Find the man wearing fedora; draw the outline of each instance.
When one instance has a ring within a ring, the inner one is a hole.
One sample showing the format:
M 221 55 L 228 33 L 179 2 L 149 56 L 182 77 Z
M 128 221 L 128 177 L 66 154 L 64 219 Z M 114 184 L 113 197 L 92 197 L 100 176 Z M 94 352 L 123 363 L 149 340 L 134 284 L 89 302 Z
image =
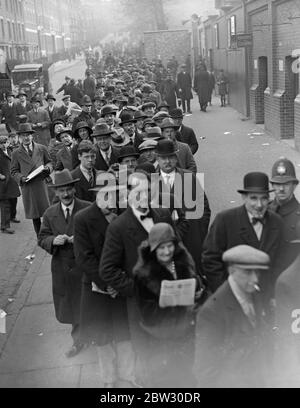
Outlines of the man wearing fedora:
M 80 105 L 82 112 L 74 119 L 72 127 L 72 131 L 74 132 L 78 123 L 81 122 L 86 122 L 90 128 L 94 128 L 93 127 L 95 123 L 94 119 L 91 114 L 92 110 L 92 101 L 89 95 L 84 95 L 81 101 Z
M 76 215 L 75 220 L 74 249 L 77 265 L 83 274 L 81 303 L 80 326 L 81 337 L 84 343 L 92 343 L 96 344 L 99 364 L 101 386 L 107 388 L 124 385 L 123 381 L 131 383 L 134 379 L 134 356 L 130 339 L 126 298 L 121 296 L 117 296 L 117 292 L 103 282 L 98 273 L 101 256 L 108 226 L 117 218 L 117 194 L 119 190 L 119 186 L 105 186 L 102 172 L 97 178 L 95 189 L 96 195 L 96 200 L 93 204 Z
M 272 175 L 270 181 L 275 194 L 274 200 L 270 203 L 269 208 L 281 216 L 284 224 L 283 236 L 284 242 L 283 254 L 284 262 L 283 269 L 287 268 L 295 259 L 298 255 L 297 246 L 290 244 L 290 242 L 296 239 L 296 226 L 300 219 L 300 204 L 296 198 L 294 193 L 299 183 L 299 181 L 296 176 L 295 166 L 291 161 L 284 157 L 282 157 L 274 163 L 272 170 Z
M 193 129 L 183 124 L 183 120 L 184 116 L 182 110 L 179 108 L 175 109 L 174 109 L 170 112 L 170 116 L 173 120 L 175 124 L 178 128 L 176 135 L 177 140 L 186 144 L 189 146 L 191 150 L 193 155 L 195 155 L 199 148 L 198 142 L 195 133 Z
M 52 255 L 51 269 L 52 275 L 52 289 L 56 318 L 60 323 L 72 325 L 72 332 L 73 344 L 70 350 L 67 351 L 66 357 L 74 357 L 82 350 L 83 346 L 80 340 L 79 325 L 80 302 L 81 288 L 81 272 L 76 265 L 73 246 L 74 238 L 74 218 L 76 213 L 90 205 L 90 203 L 80 200 L 75 197 L 75 185 L 80 179 L 73 179 L 69 170 L 65 169 L 61 172 L 55 173 L 53 187 L 59 202 L 48 208 L 44 215 L 42 224 L 38 239 L 39 246 Z
M 15 102 L 15 95 L 11 92 L 6 95 L 7 100 L 2 106 L 0 112 L 1 114 L 0 123 L 5 123 L 7 131 L 10 133 L 16 131 L 18 123 L 17 122 L 17 106 Z
M 29 122 L 24 124 L 20 124 L 18 133 L 21 146 L 12 153 L 11 173 L 21 188 L 26 220 L 27 219 L 32 219 L 36 234 L 38 234 L 41 223 L 40 219 L 50 204 L 48 194 L 47 185 L 45 181 L 52 171 L 51 159 L 46 147 L 33 141 L 33 136 L 35 132 Z M 38 176 L 28 182 L 26 180 L 28 175 L 40 166 L 44 166 L 44 171 Z
M 75 186 L 75 191 L 76 197 L 80 199 L 85 201 L 94 202 L 95 198 L 95 193 L 90 189 L 94 188 L 96 180 L 96 172 L 95 168 L 96 154 L 96 148 L 90 141 L 86 140 L 80 143 L 77 151 L 80 164 L 78 167 L 71 172 L 73 178 L 78 180 Z
M 163 120 L 161 125 L 162 135 L 163 137 L 172 141 L 174 145 L 178 159 L 178 166 L 184 169 L 189 170 L 196 174 L 197 172 L 197 166 L 190 148 L 187 144 L 177 141 L 176 137 L 176 133 L 179 127 L 176 125 L 172 119 L 167 118 Z
M 124 130 L 125 134 L 130 138 L 130 142 L 134 147 L 137 151 L 139 145 L 141 144 L 143 140 L 141 136 L 136 132 L 136 128 L 135 125 L 137 120 L 135 119 L 133 114 L 130 112 L 124 112 L 120 117 L 121 120 L 120 125 Z
M 111 130 L 115 127 L 115 121 L 117 113 L 117 107 L 113 105 L 109 104 L 102 107 L 101 116 L 105 121 L 108 126 L 109 126 Z
M 274 284 L 277 274 L 278 262 L 280 258 L 280 250 L 282 243 L 283 223 L 279 215 L 274 213 L 268 209 L 270 189 L 268 176 L 260 172 L 251 172 L 244 176 L 244 187 L 237 191 L 242 195 L 243 204 L 242 206 L 223 211 L 217 215 L 211 227 L 204 245 L 203 255 L 202 258 L 204 275 L 206 276 L 210 289 L 214 292 L 221 286 L 228 276 L 222 256 L 225 251 L 237 245 L 248 245 L 265 252 L 270 256 L 270 269 L 262 276 L 261 290 L 268 307 L 270 301 L 273 296 Z
M 184 63 L 181 67 L 181 71 L 179 73 L 177 77 L 177 83 L 178 93 L 180 94 L 182 103 L 183 111 L 185 114 L 187 109 L 187 113 L 191 114 L 191 99 L 193 99 L 192 88 L 192 82 L 191 75 L 187 72 L 187 68 L 185 64 Z
M 94 144 L 96 148 L 96 159 L 95 168 L 98 172 L 99 170 L 103 171 L 108 171 L 111 165 L 116 164 L 118 159 L 119 153 L 119 149 L 111 145 L 112 135 L 114 132 L 106 123 L 102 123 L 95 126 L 92 136 L 94 140 Z
M 66 168 L 67 169 L 71 171 L 73 170 L 72 159 L 73 136 L 73 134 L 71 130 L 67 128 L 63 128 L 56 136 L 57 140 L 62 143 L 63 143 L 63 148 L 62 148 L 57 152 L 56 157 L 55 171 L 61 171 Z
M 134 173 L 138 164 L 138 159 L 140 155 L 135 149 L 132 145 L 128 145 L 121 148 L 120 151 L 118 158 L 118 163 L 122 166 L 126 166 L 128 176 Z
M 32 107 L 30 103 L 27 99 L 28 97 L 26 93 L 22 91 L 21 90 L 17 96 L 17 97 L 19 100 L 20 101 L 16 104 L 17 116 L 18 121 L 20 121 L 20 116 L 24 116 L 25 114 L 27 117 L 28 112 L 32 109 Z
M 42 108 L 42 101 L 38 97 L 34 97 L 31 101 L 32 105 L 32 110 L 28 112 L 28 122 L 32 124 L 32 129 L 35 130 L 34 139 L 36 143 L 41 144 L 48 147 L 50 142 L 51 137 L 50 132 L 50 125 L 51 121 L 48 112 Z
M 275 331 L 276 344 L 275 352 L 276 374 L 274 380 L 278 382 L 272 386 L 289 387 L 299 387 L 300 347 L 299 341 L 300 325 L 300 272 L 300 221 L 298 221 L 294 232 L 296 238 L 289 244 L 294 246 L 298 255 L 292 264 L 285 270 L 281 274 L 277 280 L 275 290 L 275 299 L 276 303 L 275 316 L 277 330 Z
M 248 388 L 266 387 L 271 372 L 267 373 L 268 362 L 266 358 L 269 345 L 266 324 L 264 320 L 262 299 L 259 292 L 260 282 L 264 275 L 268 273 L 270 258 L 267 253 L 251 246 L 243 244 L 234 246 L 223 253 L 222 260 L 229 276 L 213 295 L 206 301 L 199 311 L 197 319 L 196 332 L 196 356 L 194 372 L 198 382 L 198 387 L 219 388 Z
M 48 105 L 45 110 L 46 110 L 50 118 L 51 124 L 55 121 L 55 120 L 60 118 L 60 113 L 59 108 L 56 106 L 55 101 L 56 103 L 56 99 L 53 95 L 49 94 L 48 94 L 46 98 L 46 101 Z M 52 134 L 51 136 L 53 137 Z

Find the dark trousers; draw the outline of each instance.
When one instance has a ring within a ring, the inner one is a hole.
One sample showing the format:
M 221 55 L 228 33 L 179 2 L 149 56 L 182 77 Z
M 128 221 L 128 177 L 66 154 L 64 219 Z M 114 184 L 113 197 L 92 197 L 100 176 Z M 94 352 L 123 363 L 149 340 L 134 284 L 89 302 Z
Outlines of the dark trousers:
M 226 95 L 222 95 L 220 96 L 221 98 L 221 106 L 225 106 L 226 104 Z
M 12 220 L 16 218 L 17 210 L 17 200 L 19 199 L 15 198 L 11 198 L 10 200 L 9 198 L 10 206 L 10 219 Z
M 184 113 L 186 112 L 186 108 L 187 106 L 187 111 L 190 112 L 191 110 L 190 103 L 190 99 L 183 99 L 182 102 L 182 108 Z
M 1 220 L 1 230 L 3 230 L 9 228 L 10 228 L 10 221 L 11 217 L 10 210 L 10 203 L 9 199 L 5 199 L 7 200 L 0 200 L 0 204 Z
M 34 230 L 35 230 L 37 236 L 38 236 L 41 226 L 41 219 L 39 218 L 31 220 L 33 221 Z

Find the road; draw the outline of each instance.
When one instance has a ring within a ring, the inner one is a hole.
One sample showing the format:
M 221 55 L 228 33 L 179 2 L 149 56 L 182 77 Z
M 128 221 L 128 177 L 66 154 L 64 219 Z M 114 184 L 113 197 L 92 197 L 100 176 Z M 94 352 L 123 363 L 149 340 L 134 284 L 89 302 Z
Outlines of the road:
M 40 249 L 34 249 L 35 241 L 30 222 L 25 221 L 20 209 L 22 224 L 18 227 L 16 236 L 0 236 L 1 271 L 2 291 L 0 307 L 4 305 L 8 314 L 8 335 L 0 335 L 0 353 L 2 348 L 0 359 L 0 387 L 99 387 L 97 376 L 97 357 L 94 349 L 90 347 L 73 359 L 67 360 L 64 356 L 64 352 L 70 345 L 70 328 L 55 321 L 51 292 L 50 258 Z M 289 157 L 296 165 L 298 177 L 300 177 L 300 154 L 292 148 L 290 143 L 276 140 L 264 132 L 263 128 L 250 121 L 244 121 L 237 112 L 229 107 L 220 109 L 218 99 L 213 100 L 213 106 L 208 108 L 207 114 L 200 112 L 195 98 L 192 106 L 194 114 L 186 117 L 184 122 L 195 129 L 200 145 L 196 158 L 199 169 L 205 176 L 205 187 L 214 217 L 217 212 L 240 204 L 241 200 L 237 190 L 242 187 L 243 177 L 248 171 L 263 171 L 269 174 L 273 163 L 281 156 Z M 35 251 L 36 257 L 31 266 L 24 259 L 25 254 Z M 82 68 L 79 64 L 72 75 L 69 71 L 69 76 L 79 77 Z M 61 72 L 56 79 L 58 87 L 63 80 L 65 73 Z M 7 300 L 11 293 L 15 298 L 11 301 Z M 300 189 L 296 191 L 298 199 Z M 10 287 L 11 278 L 13 283 Z

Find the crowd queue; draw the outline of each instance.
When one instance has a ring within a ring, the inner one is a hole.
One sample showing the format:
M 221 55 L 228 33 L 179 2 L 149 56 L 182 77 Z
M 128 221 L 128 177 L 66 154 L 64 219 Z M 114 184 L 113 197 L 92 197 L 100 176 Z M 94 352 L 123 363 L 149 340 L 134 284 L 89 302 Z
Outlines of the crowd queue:
M 2 123 L 0 133 L 0 200 L 2 233 L 13 235 L 12 223 L 19 223 L 16 210 L 18 196 L 22 196 L 26 219 L 31 219 L 40 246 L 51 255 L 52 288 L 56 319 L 61 323 L 71 325 L 72 347 L 65 353 L 68 358 L 74 357 L 88 346 L 96 346 L 99 363 L 100 383 L 107 387 L 257 387 L 295 384 L 299 374 L 299 338 L 292 328 L 294 310 L 299 309 L 300 301 L 299 247 L 300 239 L 300 205 L 294 194 L 298 181 L 293 163 L 286 158 L 279 158 L 270 171 L 271 177 L 256 170 L 246 175 L 237 189 L 241 197 L 240 206 L 219 213 L 211 223 L 209 200 L 197 176 L 197 166 L 194 156 L 199 148 L 196 133 L 183 123 L 185 113 L 191 113 L 192 83 L 189 63 L 183 64 L 178 75 L 175 62 L 170 61 L 167 69 L 158 61 L 149 62 L 132 58 L 116 58 L 110 53 L 103 61 L 103 70 L 95 74 L 87 69 L 85 80 L 77 83 L 69 77 L 58 91 L 64 93 L 62 106 L 56 105 L 56 96 L 48 94 L 44 101 L 36 96 L 28 103 L 26 94 L 8 95 L 6 104 L 2 108 Z M 161 305 L 161 289 L 164 281 L 188 280 L 195 284 L 191 303 Z M 201 110 L 206 111 L 216 82 L 202 62 L 197 68 L 193 88 L 198 93 Z M 222 71 L 218 80 L 222 106 L 226 104 L 227 80 Z M 276 194 L 271 202 L 270 192 Z

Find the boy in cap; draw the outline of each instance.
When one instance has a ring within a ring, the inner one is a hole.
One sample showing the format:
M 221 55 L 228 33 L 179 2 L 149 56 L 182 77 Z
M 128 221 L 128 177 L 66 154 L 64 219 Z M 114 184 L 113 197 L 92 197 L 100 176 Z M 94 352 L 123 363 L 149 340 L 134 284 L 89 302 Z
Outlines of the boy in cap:
M 196 344 L 196 354 L 195 375 L 198 380 L 198 387 L 261 387 L 265 385 L 264 371 L 266 367 L 266 356 L 267 344 L 264 331 L 263 312 L 260 296 L 260 277 L 267 273 L 270 262 L 269 256 L 264 252 L 247 245 L 238 245 L 224 252 L 222 258 L 229 275 L 228 279 L 221 285 L 215 294 L 210 297 L 202 307 L 197 317 Z

